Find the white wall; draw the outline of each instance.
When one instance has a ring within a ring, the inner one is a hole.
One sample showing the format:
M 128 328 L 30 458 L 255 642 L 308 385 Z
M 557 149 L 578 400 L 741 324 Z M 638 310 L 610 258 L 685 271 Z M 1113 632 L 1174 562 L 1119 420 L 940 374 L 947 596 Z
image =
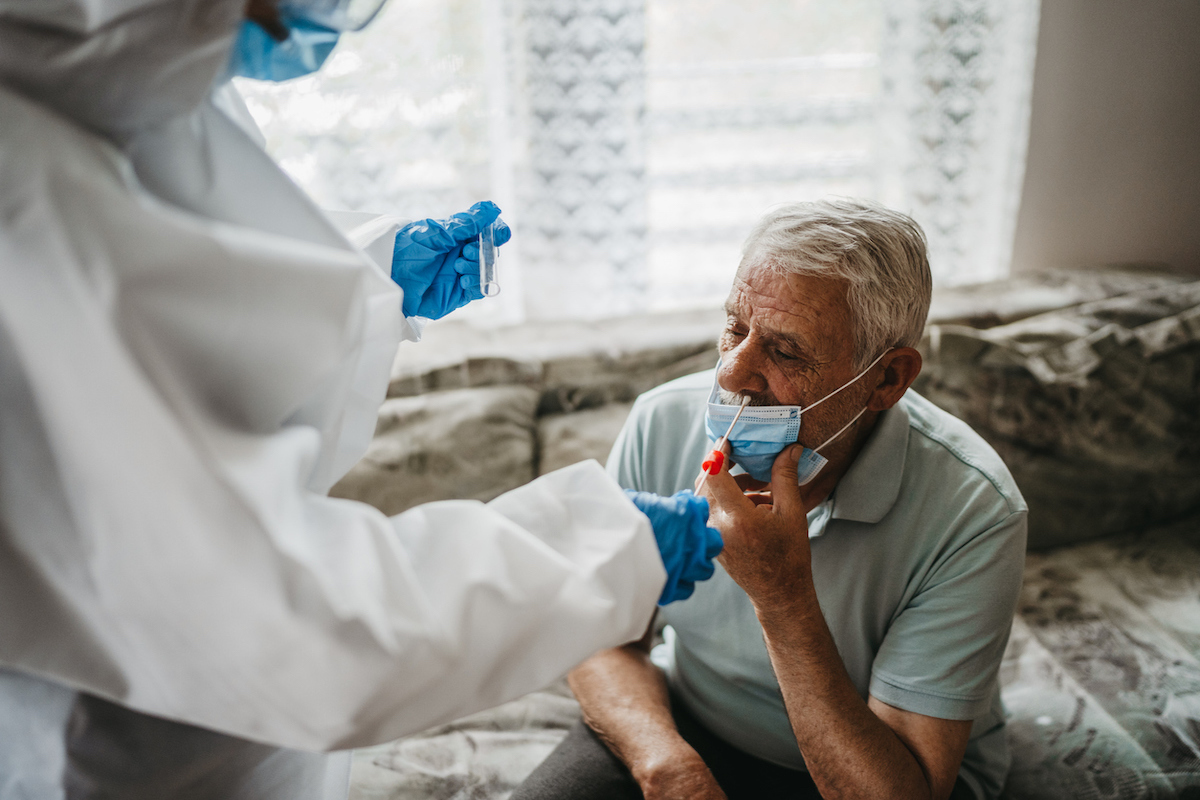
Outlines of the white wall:
M 1200 3 L 1195 0 L 1043 0 L 1033 95 L 1027 169 L 1016 233 L 1013 267 L 1015 272 L 1055 267 L 1080 268 L 1110 263 L 1160 261 L 1200 275 Z

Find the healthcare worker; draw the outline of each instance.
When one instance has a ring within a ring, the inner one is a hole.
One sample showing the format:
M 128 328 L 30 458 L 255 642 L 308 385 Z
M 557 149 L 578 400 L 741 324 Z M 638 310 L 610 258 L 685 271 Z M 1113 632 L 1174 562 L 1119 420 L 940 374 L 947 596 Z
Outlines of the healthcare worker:
M 242 24 L 245 0 L 0 0 L 0 798 L 305 798 L 346 796 L 350 748 L 391 739 L 536 690 L 596 650 L 639 637 L 657 601 L 669 601 L 709 574 L 720 540 L 705 524 L 708 507 L 693 497 L 626 496 L 593 461 L 552 473 L 491 502 L 455 501 L 428 504 L 390 518 L 363 504 L 327 497 L 327 489 L 365 452 L 399 340 L 418 336 L 412 317 L 439 317 L 475 296 L 469 242 L 499 211 L 486 203 L 445 222 L 356 221 L 345 233 L 311 203 L 213 99 L 212 88 L 232 71 L 272 78 L 316 66 L 361 2 L 293 4 L 250 3 L 261 30 Z

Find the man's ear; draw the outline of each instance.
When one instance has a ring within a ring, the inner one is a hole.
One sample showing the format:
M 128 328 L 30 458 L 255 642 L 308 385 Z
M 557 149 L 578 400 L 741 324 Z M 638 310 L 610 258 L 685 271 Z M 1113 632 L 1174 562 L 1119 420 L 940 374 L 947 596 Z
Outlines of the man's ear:
M 883 411 L 895 405 L 919 375 L 923 362 L 921 354 L 915 349 L 910 347 L 901 347 L 893 350 L 884 356 L 879 363 L 883 370 L 878 383 L 868 402 L 868 408 L 873 411 Z

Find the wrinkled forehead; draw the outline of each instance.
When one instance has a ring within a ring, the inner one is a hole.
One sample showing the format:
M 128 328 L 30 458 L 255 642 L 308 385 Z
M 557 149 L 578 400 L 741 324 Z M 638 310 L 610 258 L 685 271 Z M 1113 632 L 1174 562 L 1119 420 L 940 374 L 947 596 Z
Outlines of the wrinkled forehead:
M 753 328 L 758 335 L 787 340 L 793 340 L 814 352 L 823 351 L 830 356 L 853 352 L 853 334 L 852 315 L 848 300 L 849 283 L 841 278 L 809 273 L 797 273 L 786 271 L 767 261 L 741 266 L 736 275 L 726 302 L 726 312 L 740 323 Z

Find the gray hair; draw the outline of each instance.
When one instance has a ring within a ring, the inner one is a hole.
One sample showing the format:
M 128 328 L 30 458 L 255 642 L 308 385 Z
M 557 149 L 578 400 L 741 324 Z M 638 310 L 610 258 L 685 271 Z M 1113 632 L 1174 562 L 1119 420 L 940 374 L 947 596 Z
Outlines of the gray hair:
M 869 201 L 841 198 L 828 198 L 817 201 L 786 204 L 770 211 L 761 219 L 744 243 L 739 270 L 766 265 L 788 273 L 837 278 L 848 281 L 848 300 L 854 325 L 856 370 L 864 369 L 872 360 L 891 347 L 916 346 L 922 334 L 930 306 L 932 283 L 923 231 L 911 217 Z

